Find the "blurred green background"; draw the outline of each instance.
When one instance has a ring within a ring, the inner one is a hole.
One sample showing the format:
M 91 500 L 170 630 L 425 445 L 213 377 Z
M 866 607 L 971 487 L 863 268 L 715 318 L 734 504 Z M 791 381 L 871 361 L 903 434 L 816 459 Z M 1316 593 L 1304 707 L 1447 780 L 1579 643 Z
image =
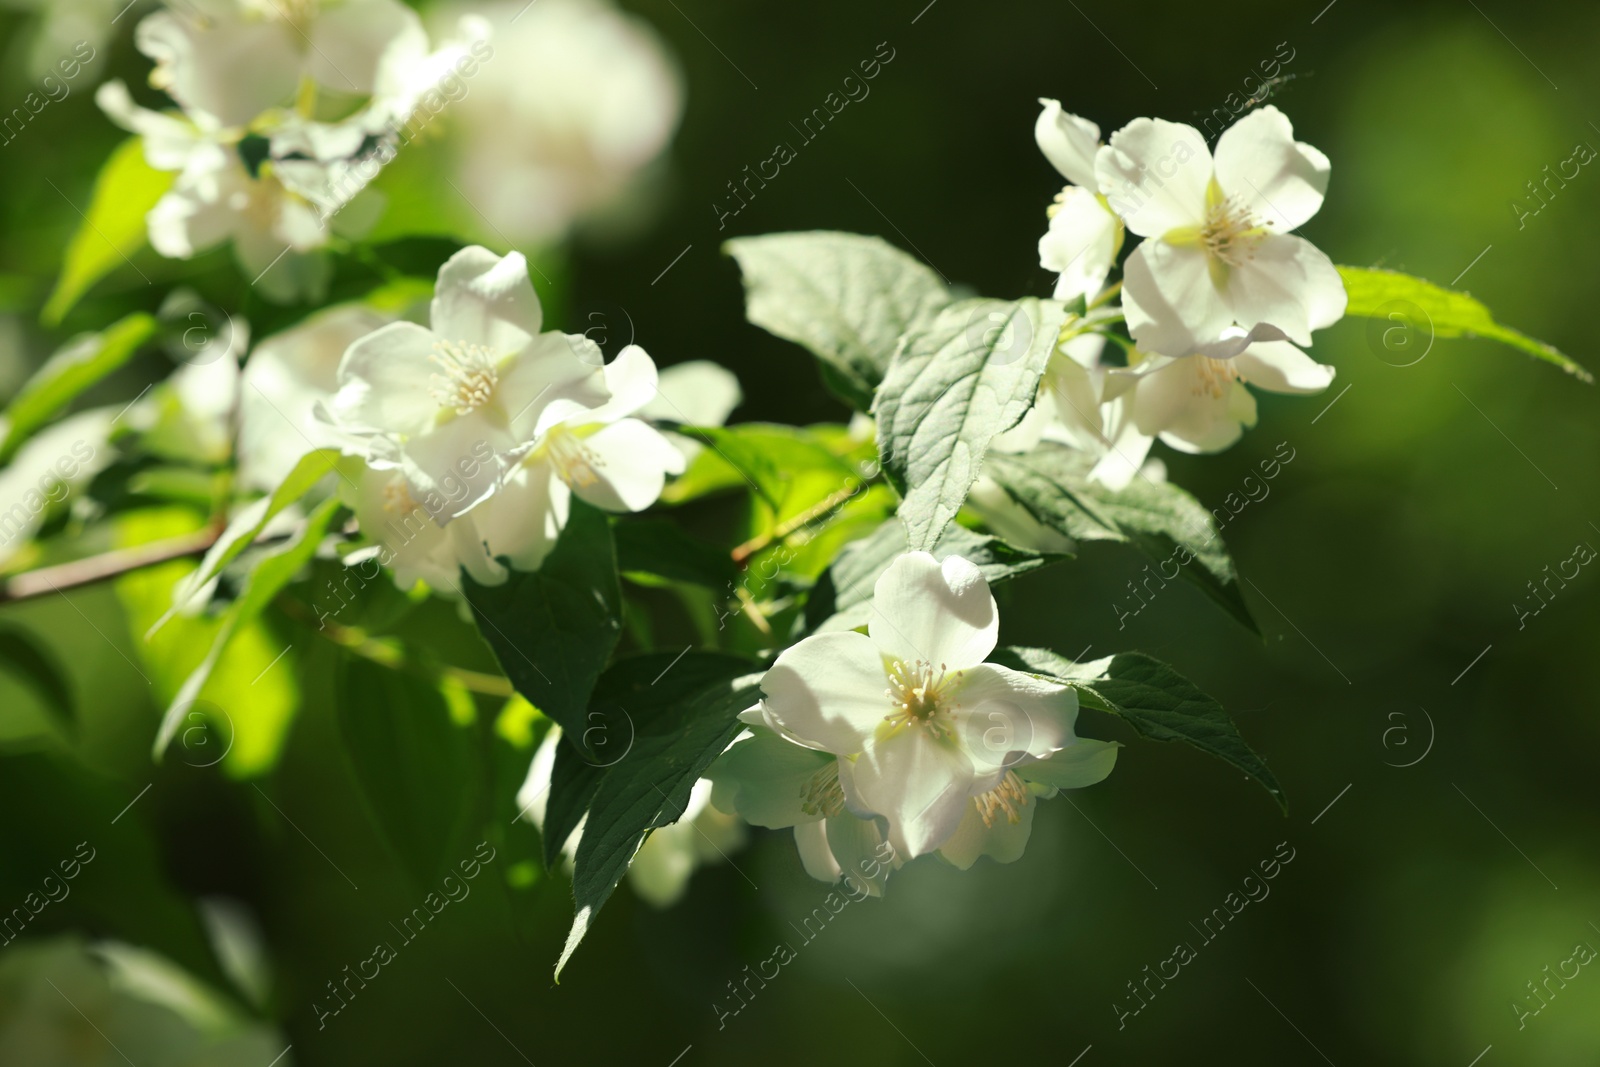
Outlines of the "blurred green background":
M 28 937 L 74 932 L 152 947 L 222 987 L 192 900 L 241 900 L 262 924 L 275 983 L 266 1004 L 297 1064 L 806 1063 L 944 1064 L 1021 1056 L 1053 1063 L 1593 1064 L 1600 1061 L 1600 977 L 1583 970 L 1520 1027 L 1514 1004 L 1584 941 L 1600 947 L 1600 733 L 1589 666 L 1600 631 L 1590 567 L 1520 629 L 1514 604 L 1581 541 L 1600 546 L 1600 393 L 1488 342 L 1442 340 L 1407 367 L 1353 320 L 1321 334 L 1313 354 L 1339 371 L 1324 398 L 1262 397 L 1260 426 L 1220 457 L 1166 456 L 1173 478 L 1214 508 L 1285 441 L 1296 458 L 1224 531 L 1269 640 L 1259 643 L 1186 588 L 1169 589 L 1119 631 L 1114 605 L 1143 562 L 1107 545 L 1003 592 L 1004 641 L 1100 654 L 1135 647 L 1165 659 L 1225 704 L 1287 789 L 1287 819 L 1252 782 L 1189 749 L 1137 741 L 1086 717 L 1085 729 L 1131 742 L 1106 784 L 1042 806 L 1024 859 L 962 873 L 925 859 L 898 873 L 885 900 L 851 906 L 739 1014 L 718 1023 L 730 982 L 768 957 L 826 892 L 803 874 L 787 833 L 758 833 L 732 866 L 702 868 L 683 904 L 658 912 L 620 890 L 557 987 L 550 978 L 572 907 L 561 876 L 484 881 L 321 1030 L 310 1002 L 421 899 L 374 833 L 332 724 L 331 646 L 298 642 L 287 660 L 306 695 L 277 767 L 250 782 L 147 753 L 159 713 L 129 664 L 86 621 L 133 647 L 115 593 L 104 587 L 0 610 L 0 622 L 39 634 L 71 668 L 82 725 L 77 749 L 19 744 L 0 760 L 0 907 L 18 902 L 83 839 L 99 850 L 66 899 L 41 913 Z M 1273 100 L 1334 163 L 1328 202 L 1304 232 L 1338 262 L 1397 268 L 1469 290 L 1512 324 L 1597 367 L 1600 175 L 1587 166 L 1521 227 L 1511 202 L 1581 142 L 1600 147 L 1596 9 L 1559 3 L 1059 4 L 951 0 L 765 5 L 645 0 L 627 4 L 668 39 L 685 71 L 689 103 L 652 223 L 627 237 L 581 232 L 566 264 L 566 308 L 623 307 L 658 362 L 713 358 L 737 372 L 748 398 L 734 419 L 841 420 L 808 355 L 744 323 L 737 272 L 717 247 L 729 236 L 816 227 L 878 233 L 987 296 L 1049 292 L 1034 248 L 1058 180 L 1032 144 L 1037 96 L 1054 96 L 1110 131 L 1139 114 L 1196 122 L 1287 42 L 1294 56 Z M 8 389 L 61 338 L 32 323 L 97 167 L 121 137 L 81 89 L 0 152 L 0 281 Z M 852 104 L 723 230 L 714 203 L 883 41 L 895 51 L 865 100 Z M 1263 901 L 1251 904 L 1135 1016 L 1128 984 L 1153 969 L 1283 841 L 1295 852 Z M 98 306 L 157 306 L 161 293 L 121 275 Z M 147 66 L 129 43 L 130 17 L 110 47 L 110 69 L 134 81 Z M 2 103 L 27 92 L 26 72 L 0 67 Z M 122 1062 L 87 1031 L 77 1063 Z M 5 687 L 9 730 L 30 713 L 20 690 Z M 7 11 L 1 23 L 14 46 L 27 16 Z

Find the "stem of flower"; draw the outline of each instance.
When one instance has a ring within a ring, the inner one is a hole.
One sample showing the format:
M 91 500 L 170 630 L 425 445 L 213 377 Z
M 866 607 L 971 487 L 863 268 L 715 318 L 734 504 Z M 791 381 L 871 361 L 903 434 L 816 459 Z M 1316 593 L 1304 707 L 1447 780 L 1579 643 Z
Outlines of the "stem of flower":
M 864 483 L 859 481 L 837 491 L 806 511 L 776 526 L 769 532 L 751 539 L 733 549 L 731 555 L 734 562 L 742 567 L 751 556 L 777 541 L 781 541 L 799 529 L 820 518 L 849 499 L 862 489 Z
M 102 554 L 17 574 L 0 584 L 0 604 L 21 601 L 92 584 L 155 565 L 203 553 L 215 543 L 226 526 L 215 524 L 197 531 L 171 538 L 107 552 Z

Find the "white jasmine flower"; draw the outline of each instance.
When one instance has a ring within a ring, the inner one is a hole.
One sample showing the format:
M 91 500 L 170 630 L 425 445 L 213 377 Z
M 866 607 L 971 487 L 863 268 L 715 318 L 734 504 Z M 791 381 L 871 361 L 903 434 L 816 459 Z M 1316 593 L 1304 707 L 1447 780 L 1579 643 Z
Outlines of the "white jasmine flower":
M 393 317 L 357 303 L 326 308 L 300 323 L 257 344 L 243 368 L 240 397 L 240 419 L 237 448 L 239 481 L 246 487 L 269 491 L 277 486 L 305 453 L 324 447 L 347 448 L 351 442 L 314 413 L 317 404 L 330 402 L 338 387 L 338 367 L 346 349 L 356 341 L 386 324 Z
M 1334 378 L 1335 368 L 1317 363 L 1293 345 L 1282 341 L 1255 342 L 1238 355 L 1223 360 L 1197 354 L 1173 360 L 1155 356 L 1133 372 L 1136 392 L 1132 416 L 1141 433 L 1156 435 L 1171 447 L 1188 453 L 1218 452 L 1232 445 L 1256 420 L 1256 402 L 1245 383 L 1276 393 L 1312 394 L 1324 391 Z
M 683 473 L 685 457 L 662 433 L 634 417 L 658 394 L 655 364 L 641 347 L 631 344 L 584 383 L 589 397 L 564 396 L 547 404 L 537 423 L 536 436 L 519 462 L 508 472 L 497 492 L 483 503 L 475 514 L 490 559 L 506 558 L 519 570 L 537 570 L 567 521 L 572 494 L 607 512 L 641 512 L 658 500 L 668 474 Z M 585 339 L 572 337 L 574 343 L 590 344 Z
M 1041 759 L 1073 744 L 1076 693 L 1069 687 L 983 661 L 997 643 L 998 613 L 984 577 L 972 563 L 954 555 L 941 563 L 925 552 L 899 557 L 878 580 L 867 635 L 851 631 L 813 635 L 785 651 L 764 677 L 762 710 L 768 722 L 798 743 L 838 756 L 841 788 L 851 810 L 885 817 L 896 853 L 907 859 L 939 849 L 956 831 L 971 799 L 1014 789 L 1012 765 L 1029 756 Z
M 1098 125 L 1063 111 L 1057 100 L 1040 98 L 1043 109 L 1035 125 L 1035 138 L 1043 154 L 1069 182 L 1048 210 L 1049 229 L 1039 242 L 1040 265 L 1059 274 L 1054 298 L 1070 301 L 1099 294 L 1122 246 L 1123 223 L 1099 192 L 1093 161 L 1100 149 Z
M 374 467 L 402 469 L 415 494 L 438 492 L 448 503 L 435 517 L 442 524 L 474 507 L 498 487 L 506 466 L 539 444 L 564 473 L 580 480 L 599 481 L 586 461 L 596 446 L 577 431 L 614 414 L 613 378 L 626 378 L 638 365 L 601 369 L 588 341 L 556 332 L 540 333 L 542 311 L 520 252 L 501 257 L 473 245 L 456 253 L 440 268 L 428 328 L 404 321 L 386 325 L 352 344 L 340 362 L 338 391 L 324 411 L 338 429 L 364 439 L 365 457 Z M 636 410 L 654 389 L 654 367 L 648 367 L 648 385 L 627 395 Z
M 440 516 L 448 510 L 450 502 L 441 492 L 429 491 L 414 495 L 409 483 L 400 471 L 367 468 L 353 484 L 341 478 L 341 496 L 355 513 L 361 531 L 371 548 L 345 560 L 350 565 L 375 556 L 379 564 L 392 570 L 397 587 L 408 590 L 421 582 L 447 598 L 460 591 L 460 569 L 465 567 L 475 580 L 484 583 L 505 581 L 504 571 L 486 559 L 471 515 L 463 515 L 443 524 Z
M 645 22 L 601 0 L 500 0 L 467 6 L 492 26 L 494 55 L 473 78 L 465 95 L 451 105 L 450 116 L 460 133 L 454 180 L 482 214 L 520 243 L 558 240 L 574 222 L 611 205 L 626 206 L 637 176 L 662 154 L 679 122 L 683 106 L 682 78 L 656 32 Z
M 1126 261 L 1123 301 L 1130 331 L 1142 350 L 1178 358 L 1196 353 L 1226 359 L 1258 340 L 1286 340 L 1309 346 L 1312 332 L 1340 319 L 1347 301 L 1341 280 L 1327 255 L 1291 232 L 1313 216 L 1321 205 L 1331 166 L 1325 154 L 1295 139 L 1289 120 L 1272 105 L 1252 112 L 1222 134 L 1214 159 L 1198 130 L 1186 125 L 1141 117 L 1117 132 L 1095 160 L 1100 189 L 1131 231 L 1147 238 Z

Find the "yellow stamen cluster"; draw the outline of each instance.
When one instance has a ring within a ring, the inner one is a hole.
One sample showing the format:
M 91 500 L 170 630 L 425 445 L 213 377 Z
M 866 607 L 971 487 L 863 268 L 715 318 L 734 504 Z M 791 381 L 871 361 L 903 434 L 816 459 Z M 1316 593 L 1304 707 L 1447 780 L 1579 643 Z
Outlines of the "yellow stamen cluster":
M 559 426 L 551 430 L 546 446 L 546 452 L 557 475 L 570 486 L 576 488 L 587 488 L 599 481 L 599 471 L 605 467 L 604 460 L 591 449 L 584 445 L 582 439 L 570 430 Z
M 936 673 L 931 663 L 923 660 L 912 662 L 894 660 L 888 667 L 887 675 L 890 685 L 885 691 L 893 709 L 884 719 L 895 726 L 920 725 L 937 741 L 951 733 L 950 723 L 943 721 L 941 701 L 946 689 L 960 677 L 961 673 L 948 674 L 946 666 L 941 663 Z
M 1008 771 L 995 788 L 975 798 L 975 803 L 986 828 L 992 828 L 999 813 L 1003 812 L 1008 822 L 1014 825 L 1021 821 L 1021 812 L 1028 800 L 1027 786 L 1014 772 Z
M 499 383 L 494 350 L 476 344 L 440 340 L 435 342 L 430 359 L 442 371 L 430 378 L 429 391 L 441 407 L 452 408 L 457 415 L 465 415 L 487 404 L 492 398 Z
M 839 778 L 837 760 L 831 760 L 812 775 L 802 790 L 802 810 L 806 815 L 832 817 L 842 814 L 845 809 L 843 790 Z
M 408 515 L 417 510 L 419 506 L 413 497 L 406 482 L 401 478 L 397 478 L 384 486 L 382 507 L 386 514 L 393 516 Z
M 1221 399 L 1224 395 L 1225 391 L 1238 376 L 1237 369 L 1231 360 L 1221 360 L 1197 355 L 1197 372 L 1198 380 L 1192 391 L 1194 396 L 1208 394 L 1215 399 Z

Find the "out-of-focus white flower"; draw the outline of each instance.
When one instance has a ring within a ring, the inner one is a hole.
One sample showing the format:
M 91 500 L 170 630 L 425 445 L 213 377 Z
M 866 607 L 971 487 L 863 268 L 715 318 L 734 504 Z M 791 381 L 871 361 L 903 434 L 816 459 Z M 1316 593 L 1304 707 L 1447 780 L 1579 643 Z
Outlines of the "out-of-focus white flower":
M 490 559 L 506 558 L 519 570 L 537 570 L 567 521 L 572 494 L 608 512 L 637 512 L 658 500 L 668 474 L 683 473 L 686 457 L 658 430 L 634 416 L 658 394 L 655 365 L 641 347 L 630 345 L 598 373 L 604 399 L 588 400 L 565 397 L 551 402 L 540 416 L 534 442 L 494 494 L 474 513 Z
M 434 518 L 442 524 L 480 503 L 500 486 L 507 467 L 544 442 L 544 454 L 561 463 L 561 470 L 577 479 L 587 450 L 568 426 L 587 411 L 604 417 L 617 409 L 612 380 L 638 364 L 601 370 L 599 351 L 586 339 L 554 332 L 540 333 L 542 310 L 520 252 L 501 257 L 478 245 L 458 251 L 440 268 L 428 328 L 404 321 L 388 324 L 352 344 L 340 362 L 338 392 L 323 410 L 336 429 L 363 440 L 362 454 L 374 467 L 401 469 L 416 495 L 439 493 L 448 503 Z M 633 411 L 653 394 L 655 374 L 651 365 L 641 392 L 626 395 Z M 589 480 L 599 481 L 591 464 Z
M 682 897 L 696 868 L 725 859 L 728 853 L 742 846 L 747 835 L 742 820 L 711 805 L 712 781 L 700 778 L 692 788 L 688 802 L 675 822 L 651 831 L 630 862 L 627 875 L 631 886 L 642 899 L 659 908 L 669 907 Z M 549 787 L 562 731 L 553 724 L 536 750 L 527 776 L 517 795 L 518 808 L 531 823 L 543 834 L 548 802 Z M 573 863 L 588 815 L 583 816 L 560 849 L 569 866 Z
M 722 426 L 743 400 L 742 390 L 736 377 L 724 367 L 711 361 L 697 360 L 674 365 L 660 371 L 656 396 L 636 413 L 640 418 L 679 423 L 691 426 Z M 683 453 L 686 460 L 693 460 L 704 447 L 701 443 L 680 434 L 670 434 L 670 440 Z
M 659 38 L 646 22 L 622 12 L 604 0 L 497 0 L 462 8 L 483 16 L 492 27 L 494 55 L 471 80 L 465 97 L 451 105 L 451 116 L 461 132 L 454 179 L 477 209 L 514 240 L 531 243 L 558 240 L 575 221 L 620 199 L 637 173 L 664 151 L 682 115 L 682 79 Z
M 1065 187 L 1048 210 L 1049 228 L 1038 244 L 1041 266 L 1058 273 L 1054 298 L 1068 301 L 1095 296 L 1103 287 L 1123 242 L 1123 223 L 1099 192 L 1093 163 L 1100 148 L 1098 125 L 1063 111 L 1057 100 L 1040 98 L 1043 109 L 1035 124 L 1035 135 L 1039 148 L 1060 174 L 1072 183 Z
M 28 543 L 52 510 L 60 506 L 109 464 L 114 455 L 108 440 L 117 410 L 109 407 L 78 412 L 46 428 L 24 443 L 7 465 L 0 469 L 0 565 L 6 562 Z
M 1225 359 L 1262 340 L 1311 344 L 1311 331 L 1329 326 L 1342 316 L 1347 300 L 1340 277 L 1327 255 L 1291 232 L 1312 217 L 1321 206 L 1331 168 L 1327 156 L 1294 138 L 1290 121 L 1272 105 L 1250 113 L 1221 135 L 1214 160 L 1201 134 L 1191 126 L 1141 117 L 1117 132 L 1095 159 L 1100 190 L 1134 233 L 1146 238 L 1126 262 L 1123 302 L 1130 331 L 1142 351 L 1174 357 L 1201 355 Z
M 330 402 L 338 387 L 338 366 L 348 346 L 394 318 L 361 304 L 345 304 L 316 313 L 299 324 L 258 343 L 247 360 L 242 374 L 237 452 L 239 480 L 246 487 L 268 491 L 277 486 L 305 453 L 324 447 L 345 448 L 350 442 L 315 414 L 316 404 Z
M 39 21 L 28 48 L 28 76 L 36 81 L 49 77 L 69 83 L 81 67 L 93 71 L 102 65 L 101 50 L 118 28 L 114 23 L 121 11 L 127 6 L 128 0 L 0 0 L 0 8 L 35 13 Z M 50 93 L 51 83 L 45 81 L 44 88 Z

